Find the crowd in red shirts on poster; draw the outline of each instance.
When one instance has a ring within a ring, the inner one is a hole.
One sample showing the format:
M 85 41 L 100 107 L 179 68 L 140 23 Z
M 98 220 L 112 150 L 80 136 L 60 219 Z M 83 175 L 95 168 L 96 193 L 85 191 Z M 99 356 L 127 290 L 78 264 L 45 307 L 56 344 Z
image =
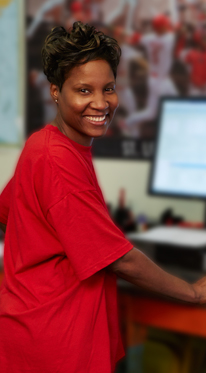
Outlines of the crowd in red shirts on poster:
M 44 17 L 54 20 L 68 29 L 77 20 L 95 25 L 97 29 L 101 30 L 118 40 L 122 50 L 122 55 L 118 72 L 116 89 L 119 97 L 120 105 L 112 125 L 107 135 L 112 136 L 116 135 L 137 138 L 153 137 L 156 129 L 156 122 L 159 100 L 162 96 L 206 96 L 206 5 L 204 1 L 188 0 L 173 0 L 173 7 L 176 13 L 176 18 L 166 6 L 167 1 L 164 2 L 165 8 L 160 8 L 156 5 L 154 13 L 146 9 L 147 16 L 140 15 L 142 1 L 128 1 L 120 2 L 116 0 L 112 12 L 109 8 L 109 2 L 105 0 L 62 0 L 62 6 L 59 1 L 51 1 L 51 7 L 46 10 Z M 44 105 L 44 125 L 49 122 L 54 110 L 50 97 L 48 84 L 42 72 L 31 70 L 31 83 L 39 89 Z M 123 4 L 122 9 L 119 3 Z M 46 0 L 45 4 L 50 3 Z
M 121 35 L 122 59 L 120 64 L 119 75 L 117 81 L 117 88 L 119 95 L 121 112 L 117 125 L 121 130 L 122 134 L 133 138 L 146 137 L 153 137 L 156 127 L 159 99 L 165 96 L 206 96 L 206 22 L 204 9 L 203 8 L 194 22 L 184 21 L 180 23 L 172 22 L 171 18 L 167 15 L 162 14 L 139 24 L 138 30 L 136 30 L 129 35 L 122 30 L 123 35 Z M 120 33 L 120 29 L 116 28 L 117 39 Z

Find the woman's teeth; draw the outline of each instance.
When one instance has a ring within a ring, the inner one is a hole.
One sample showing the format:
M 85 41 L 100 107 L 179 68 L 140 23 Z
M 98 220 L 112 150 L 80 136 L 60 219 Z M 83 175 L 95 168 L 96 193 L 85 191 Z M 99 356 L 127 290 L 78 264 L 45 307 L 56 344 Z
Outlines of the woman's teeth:
M 105 114 L 104 116 L 100 117 L 91 117 L 87 116 L 87 117 L 89 120 L 99 122 L 105 120 L 106 116 Z

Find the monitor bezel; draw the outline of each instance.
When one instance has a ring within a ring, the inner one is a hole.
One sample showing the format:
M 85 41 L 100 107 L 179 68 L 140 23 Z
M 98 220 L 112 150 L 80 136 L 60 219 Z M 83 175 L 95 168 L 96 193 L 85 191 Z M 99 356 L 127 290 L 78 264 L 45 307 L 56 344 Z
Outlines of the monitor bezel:
M 185 194 L 177 193 L 177 194 L 169 192 L 159 191 L 152 190 L 154 174 L 157 158 L 158 148 L 160 140 L 161 124 L 162 115 L 163 111 L 163 107 L 165 102 L 182 102 L 186 101 L 187 103 L 190 102 L 197 102 L 204 101 L 206 104 L 206 96 L 183 97 L 183 96 L 179 97 L 169 96 L 165 96 L 160 99 L 158 108 L 157 125 L 157 129 L 156 134 L 154 140 L 154 151 L 153 156 L 151 160 L 151 162 L 148 181 L 148 186 L 147 191 L 149 195 L 159 197 L 166 197 L 178 199 L 187 199 L 201 201 L 206 201 L 206 192 L 205 190 L 205 195 L 202 196 L 198 195 L 196 196 L 192 194 Z

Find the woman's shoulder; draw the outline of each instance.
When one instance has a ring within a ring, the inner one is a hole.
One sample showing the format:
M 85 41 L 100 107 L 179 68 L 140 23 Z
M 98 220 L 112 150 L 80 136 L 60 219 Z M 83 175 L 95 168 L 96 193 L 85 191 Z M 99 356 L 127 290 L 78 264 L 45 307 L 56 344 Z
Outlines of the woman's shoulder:
M 23 150 L 25 151 L 34 152 L 32 151 L 37 152 L 37 150 L 45 149 L 47 141 L 48 135 L 47 130 L 46 132 L 45 128 L 40 129 L 42 130 L 37 131 L 30 135 L 28 139 L 26 140 L 25 145 Z
M 47 125 L 47 126 L 38 131 L 33 133 L 27 140 L 24 147 L 23 152 L 27 156 L 25 157 L 32 158 L 35 162 L 35 160 L 43 157 L 44 160 L 47 160 L 46 154 L 51 162 L 60 161 L 68 163 L 68 159 L 80 158 L 81 160 L 81 156 L 78 151 L 64 135 L 63 135 L 51 125 Z
M 81 146 L 75 147 L 73 143 L 57 129 L 57 130 L 50 125 L 32 134 L 26 142 L 21 157 L 21 164 L 23 161 L 28 169 L 28 165 L 40 175 L 42 169 L 47 174 L 51 173 L 53 175 L 62 180 L 70 181 L 72 185 L 78 180 L 84 190 L 85 185 L 92 184 L 94 179 L 92 163 L 90 155 L 91 153 L 90 149 L 81 149 Z
M 50 125 L 44 128 L 48 132 L 47 137 L 45 140 L 45 147 L 51 162 L 58 167 L 66 169 L 72 169 L 74 173 L 82 171 L 85 172 L 90 169 L 92 164 L 91 155 L 91 147 L 86 147 L 76 143 L 63 134 L 55 127 Z
M 51 170 L 52 174 L 56 176 L 57 180 L 61 180 L 62 184 L 66 183 L 67 189 L 69 185 L 70 191 L 80 190 L 82 191 L 94 188 L 94 174 L 91 157 L 91 149 L 75 143 L 63 134 L 55 127 L 51 125 L 48 125 L 31 139 L 41 159 L 40 163 L 41 163 L 40 167 L 44 167 Z
M 17 166 L 17 172 L 21 174 L 27 175 L 27 185 L 30 181 L 35 184 L 35 189 L 39 195 L 44 195 L 44 200 L 57 201 L 62 199 L 66 195 L 70 193 L 77 193 L 95 189 L 96 188 L 92 169 L 82 155 L 78 154 L 78 150 L 65 138 L 54 133 L 45 128 L 33 134 L 32 134 L 26 142 Z

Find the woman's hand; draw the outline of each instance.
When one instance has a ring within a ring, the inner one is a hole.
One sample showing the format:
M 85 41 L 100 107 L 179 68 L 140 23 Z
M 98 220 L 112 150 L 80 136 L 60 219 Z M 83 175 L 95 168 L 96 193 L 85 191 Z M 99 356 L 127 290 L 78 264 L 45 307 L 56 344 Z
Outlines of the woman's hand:
M 206 304 L 206 276 L 202 278 L 195 283 L 194 282 L 193 286 L 196 296 L 197 302 L 200 304 Z

